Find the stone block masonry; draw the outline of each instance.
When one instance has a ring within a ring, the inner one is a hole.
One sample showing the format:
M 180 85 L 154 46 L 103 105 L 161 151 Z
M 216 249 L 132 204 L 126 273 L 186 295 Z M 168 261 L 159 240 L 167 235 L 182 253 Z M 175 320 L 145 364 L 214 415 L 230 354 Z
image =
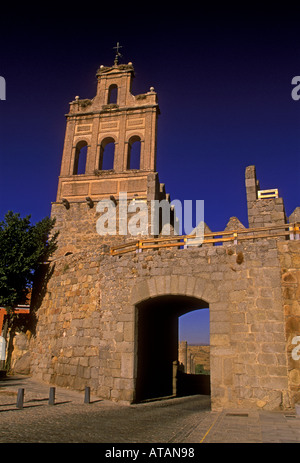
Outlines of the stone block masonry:
M 87 381 L 93 388 L 97 390 L 99 370 L 99 326 L 101 314 L 99 310 L 100 302 L 100 283 L 99 274 L 100 256 L 82 253 L 75 256 L 71 255 L 57 260 L 52 264 L 53 275 L 48 285 L 48 289 L 41 307 L 38 312 L 37 334 L 34 340 L 34 350 L 32 356 L 31 368 L 39 379 L 62 386 L 68 386 L 75 389 L 83 389 Z
M 249 228 L 254 228 L 265 227 L 273 225 L 280 225 L 287 222 L 283 200 L 282 198 L 267 198 L 262 200 L 258 198 L 258 192 L 260 188 L 260 184 L 256 177 L 256 171 L 255 166 L 248 166 L 246 169 L 245 178 L 245 182 L 247 197 L 248 218 Z
M 187 341 L 179 341 L 178 357 L 178 361 L 182 366 L 184 372 L 189 373 L 195 374 L 197 365 L 201 365 L 201 366 L 205 371 L 209 372 L 210 368 L 210 345 L 188 345 Z
M 54 273 L 49 283 L 47 295 L 38 313 L 38 328 L 36 337 L 31 345 L 32 355 L 32 373 L 39 378 L 61 386 L 83 389 L 87 385 L 101 397 L 122 402 L 131 402 L 135 400 L 138 358 L 137 345 L 137 307 L 140 302 L 150 299 L 154 301 L 165 294 L 181 297 L 192 297 L 205 302 L 210 310 L 210 352 L 212 409 L 231 407 L 278 409 L 291 407 L 298 396 L 295 390 L 299 369 L 292 365 L 286 343 L 286 334 L 290 313 L 282 310 L 283 304 L 296 307 L 294 296 L 287 300 L 286 289 L 282 284 L 282 271 L 281 264 L 285 258 L 284 246 L 292 246 L 293 266 L 298 262 L 300 254 L 299 242 L 290 243 L 271 240 L 234 246 L 193 248 L 178 250 L 170 249 L 118 256 L 100 255 L 96 252 L 84 252 L 60 258 L 54 264 Z M 244 258 L 242 264 L 237 264 L 237 254 L 242 252 Z M 162 312 L 155 323 L 160 324 L 165 316 Z M 215 274 L 221 274 L 221 278 L 215 279 Z
M 291 355 L 296 346 L 293 341 L 300 335 L 300 258 L 299 241 L 289 242 L 282 242 L 278 244 L 280 264 L 281 264 L 281 287 L 284 313 L 286 342 L 288 365 L 288 372 L 289 392 L 294 404 L 300 402 L 300 359 L 296 361 L 297 355 Z

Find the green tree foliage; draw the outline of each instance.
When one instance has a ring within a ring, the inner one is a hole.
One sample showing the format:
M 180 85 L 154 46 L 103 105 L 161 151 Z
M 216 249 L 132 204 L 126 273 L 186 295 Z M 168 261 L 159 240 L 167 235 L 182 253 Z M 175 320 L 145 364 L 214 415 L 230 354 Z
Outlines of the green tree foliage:
M 21 219 L 20 214 L 9 211 L 5 216 L 5 220 L 0 223 L 0 306 L 7 308 L 7 311 L 13 311 L 17 304 L 24 303 L 27 291 L 32 287 L 35 272 L 41 264 L 47 260 L 55 250 L 57 246 L 57 232 L 50 236 L 50 233 L 55 223 L 55 219 L 51 219 L 47 217 L 33 225 L 30 222 L 31 215 Z

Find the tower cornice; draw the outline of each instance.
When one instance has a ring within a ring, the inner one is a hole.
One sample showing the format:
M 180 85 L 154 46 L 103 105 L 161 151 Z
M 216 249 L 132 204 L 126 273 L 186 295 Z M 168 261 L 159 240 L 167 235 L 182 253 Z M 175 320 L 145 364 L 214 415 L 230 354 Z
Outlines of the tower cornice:
M 116 74 L 120 73 L 129 72 L 134 73 L 134 68 L 131 62 L 127 64 L 115 65 L 111 66 L 107 66 L 101 65 L 97 71 L 96 74 L 97 77 L 104 74 Z

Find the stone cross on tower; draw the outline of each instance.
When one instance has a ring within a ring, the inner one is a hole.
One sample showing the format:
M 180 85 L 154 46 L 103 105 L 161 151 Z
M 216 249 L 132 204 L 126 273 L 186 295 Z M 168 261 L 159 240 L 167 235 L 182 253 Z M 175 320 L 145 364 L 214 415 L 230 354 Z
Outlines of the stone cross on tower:
M 123 48 L 119 43 L 118 41 L 116 47 L 113 47 L 113 49 L 116 49 L 116 54 L 114 62 L 115 65 L 119 65 L 118 64 L 119 57 L 123 57 L 122 56 L 119 52 L 119 49 L 122 48 Z

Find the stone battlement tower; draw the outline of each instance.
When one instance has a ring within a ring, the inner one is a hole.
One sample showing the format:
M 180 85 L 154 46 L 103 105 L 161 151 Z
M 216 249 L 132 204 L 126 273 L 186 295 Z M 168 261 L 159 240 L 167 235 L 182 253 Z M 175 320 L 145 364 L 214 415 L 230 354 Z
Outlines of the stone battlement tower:
M 100 66 L 97 72 L 97 93 L 93 99 L 81 99 L 77 97 L 70 104 L 69 112 L 66 116 L 67 122 L 60 174 L 59 178 L 56 202 L 52 204 L 52 214 L 57 220 L 57 228 L 61 231 L 59 240 L 59 253 L 63 255 L 70 252 L 79 251 L 90 246 L 105 243 L 105 239 L 96 234 L 96 221 L 99 216 L 94 205 L 101 199 L 113 199 L 118 209 L 119 193 L 126 192 L 128 200 L 148 202 L 153 199 L 167 199 L 164 189 L 164 185 L 159 183 L 156 167 L 156 152 L 157 122 L 159 111 L 156 92 L 152 86 L 147 93 L 134 96 L 131 92 L 134 69 L 132 63 L 119 65 L 116 60 L 112 67 Z M 114 242 L 126 240 L 126 236 L 114 238 Z M 110 245 L 113 239 L 109 236 Z

